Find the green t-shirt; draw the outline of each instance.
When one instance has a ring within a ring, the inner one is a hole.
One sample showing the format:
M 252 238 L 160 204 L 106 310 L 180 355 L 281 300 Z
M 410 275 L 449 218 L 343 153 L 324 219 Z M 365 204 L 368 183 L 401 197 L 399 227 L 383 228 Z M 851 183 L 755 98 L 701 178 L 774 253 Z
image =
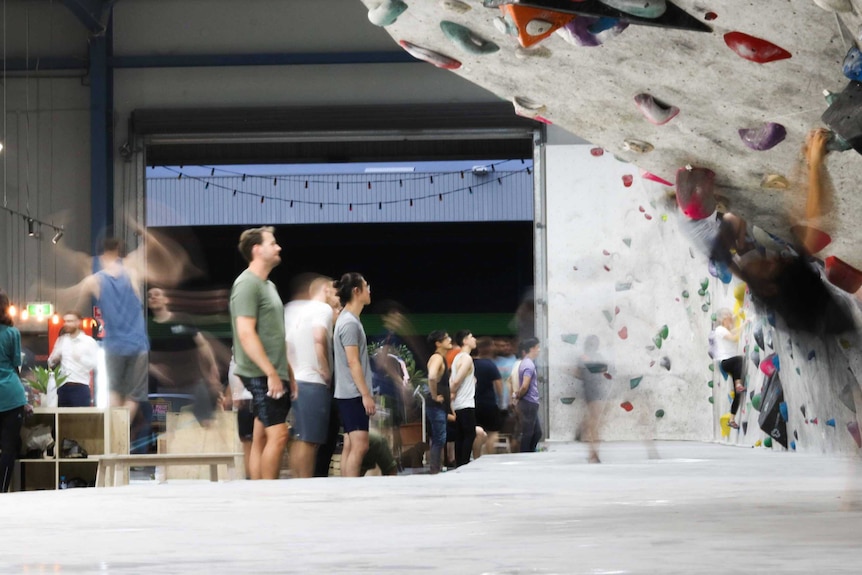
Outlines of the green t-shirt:
M 273 282 L 262 280 L 249 270 L 245 270 L 235 281 L 231 290 L 230 307 L 233 335 L 233 344 L 237 375 L 248 377 L 262 377 L 266 375 L 246 354 L 241 345 L 237 334 L 236 323 L 237 316 L 256 318 L 256 331 L 262 343 L 267 356 L 276 369 L 281 379 L 288 380 L 288 364 L 286 350 L 283 303 Z

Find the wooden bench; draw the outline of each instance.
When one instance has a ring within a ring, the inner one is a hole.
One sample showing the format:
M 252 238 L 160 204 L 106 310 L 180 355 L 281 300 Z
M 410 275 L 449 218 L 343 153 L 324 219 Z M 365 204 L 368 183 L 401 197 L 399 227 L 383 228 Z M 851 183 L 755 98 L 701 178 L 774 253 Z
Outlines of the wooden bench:
M 99 456 L 99 463 L 96 478 L 96 487 L 128 485 L 129 466 L 158 466 L 191 465 L 208 465 L 210 469 L 210 481 L 218 482 L 218 466 L 225 465 L 228 476 L 236 473 L 236 459 L 242 457 L 242 453 L 197 453 L 189 454 L 171 453 L 169 454 L 107 454 Z

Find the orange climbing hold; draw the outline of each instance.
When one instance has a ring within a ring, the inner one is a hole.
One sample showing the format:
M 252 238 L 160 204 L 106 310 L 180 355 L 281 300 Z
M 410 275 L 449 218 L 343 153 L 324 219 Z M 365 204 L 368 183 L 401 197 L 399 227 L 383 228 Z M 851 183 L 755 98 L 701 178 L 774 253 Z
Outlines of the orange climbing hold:
M 726 45 L 738 55 L 743 58 L 750 61 L 761 64 L 791 58 L 791 53 L 776 45 L 766 40 L 759 38 L 740 32 L 728 32 L 724 37 Z
M 830 256 L 825 259 L 825 266 L 827 278 L 832 284 L 849 293 L 856 293 L 862 286 L 862 271 L 852 266 L 835 256 Z
M 570 22 L 575 16 L 571 14 L 513 4 L 506 4 L 499 7 L 504 15 L 512 21 L 517 29 L 518 40 L 522 47 L 527 48 L 545 39 L 558 29 Z

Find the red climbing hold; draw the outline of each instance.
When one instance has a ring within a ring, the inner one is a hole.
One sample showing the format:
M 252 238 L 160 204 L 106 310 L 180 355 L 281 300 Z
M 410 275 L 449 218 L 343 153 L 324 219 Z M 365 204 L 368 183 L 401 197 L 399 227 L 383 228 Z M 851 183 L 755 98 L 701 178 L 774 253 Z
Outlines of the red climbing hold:
M 713 190 L 715 178 L 715 173 L 707 168 L 687 166 L 678 170 L 676 178 L 677 202 L 680 208 L 686 216 L 694 220 L 704 219 L 714 213 L 717 205 Z
M 644 214 L 645 219 L 650 220 L 652 220 L 652 216 L 649 214 Z
M 621 339 L 626 340 L 628 336 L 628 334 L 627 327 L 624 326 L 619 330 L 618 335 Z
M 742 58 L 760 64 L 767 63 L 792 57 L 791 53 L 776 45 L 768 41 L 740 32 L 730 32 L 724 35 L 724 39 L 727 46 Z
M 830 256 L 825 259 L 825 266 L 827 278 L 832 284 L 849 293 L 854 293 L 862 287 L 862 272 L 835 256 Z
M 860 430 L 858 425 L 855 421 L 847 424 L 847 428 L 854 440 L 857 445 L 857 447 L 862 448 L 862 434 L 860 434 Z
M 704 19 L 707 21 L 711 21 L 717 19 L 718 15 L 714 12 L 710 11 L 704 15 Z
M 604 153 L 604 149 L 600 147 L 595 147 L 590 149 L 590 152 L 592 156 L 597 157 L 601 157 Z
M 814 419 L 810 419 L 810 423 L 817 425 L 818 423 L 818 418 L 812 418 Z
M 831 243 L 831 236 L 825 232 L 809 226 L 801 225 L 796 225 L 791 227 L 791 232 L 796 239 L 804 243 L 811 253 L 815 254 L 819 252 Z
M 621 408 L 628 412 L 632 411 L 633 407 L 633 405 L 629 402 L 627 401 L 620 404 Z
M 638 208 L 641 213 L 644 213 L 645 212 L 645 208 L 643 206 L 639 206 Z
M 611 374 L 607 372 L 604 372 L 603 375 L 605 378 L 606 379 L 611 380 L 612 378 Z
M 633 176 L 629 174 L 627 174 L 622 176 L 622 180 L 623 184 L 625 187 L 629 187 L 632 185 L 633 181 Z
M 642 178 L 659 183 L 669 187 L 673 187 L 672 183 L 656 175 L 646 171 L 642 171 Z

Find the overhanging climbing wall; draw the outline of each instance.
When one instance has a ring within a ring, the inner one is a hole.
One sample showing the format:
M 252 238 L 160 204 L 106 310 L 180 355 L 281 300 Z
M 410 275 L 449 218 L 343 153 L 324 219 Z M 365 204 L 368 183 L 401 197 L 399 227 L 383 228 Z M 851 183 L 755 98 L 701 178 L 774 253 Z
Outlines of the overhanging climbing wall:
M 601 379 L 608 395 L 604 410 L 603 439 L 713 439 L 712 390 L 705 384 L 711 377 L 707 340 L 714 306 L 706 258 L 691 248 L 678 229 L 675 202 L 665 186 L 643 179 L 635 166 L 618 161 L 601 149 L 588 146 L 547 146 L 547 211 L 548 261 L 548 334 L 550 439 L 572 440 L 585 410 L 583 385 L 573 374 L 588 334 L 599 336 L 599 352 L 609 367 Z
M 672 182 L 677 169 L 688 164 L 710 168 L 717 174 L 717 190 L 729 208 L 758 226 L 788 239 L 790 232 L 789 208 L 801 208 L 803 197 L 781 186 L 793 185 L 805 132 L 822 124 L 820 118 L 828 107 L 822 91 L 841 92 L 853 77 L 862 74 L 862 54 L 855 53 L 862 30 L 862 0 L 790 0 L 779 2 L 708 3 L 692 0 L 550 0 L 489 2 L 450 0 L 405 3 L 398 0 L 364 0 L 372 23 L 381 26 L 412 55 L 453 71 L 513 103 L 516 112 L 555 124 Z M 862 156 L 851 151 L 829 155 L 829 166 L 836 188 L 834 207 L 828 216 L 815 224 L 832 234 L 832 242 L 818 256 L 834 255 L 862 269 L 862 226 L 857 225 L 862 205 L 857 183 L 862 172 Z M 862 129 L 862 102 L 848 108 L 847 138 L 857 128 Z M 549 6 L 551 10 L 533 10 L 530 6 Z M 588 13 L 605 18 L 584 18 Z

